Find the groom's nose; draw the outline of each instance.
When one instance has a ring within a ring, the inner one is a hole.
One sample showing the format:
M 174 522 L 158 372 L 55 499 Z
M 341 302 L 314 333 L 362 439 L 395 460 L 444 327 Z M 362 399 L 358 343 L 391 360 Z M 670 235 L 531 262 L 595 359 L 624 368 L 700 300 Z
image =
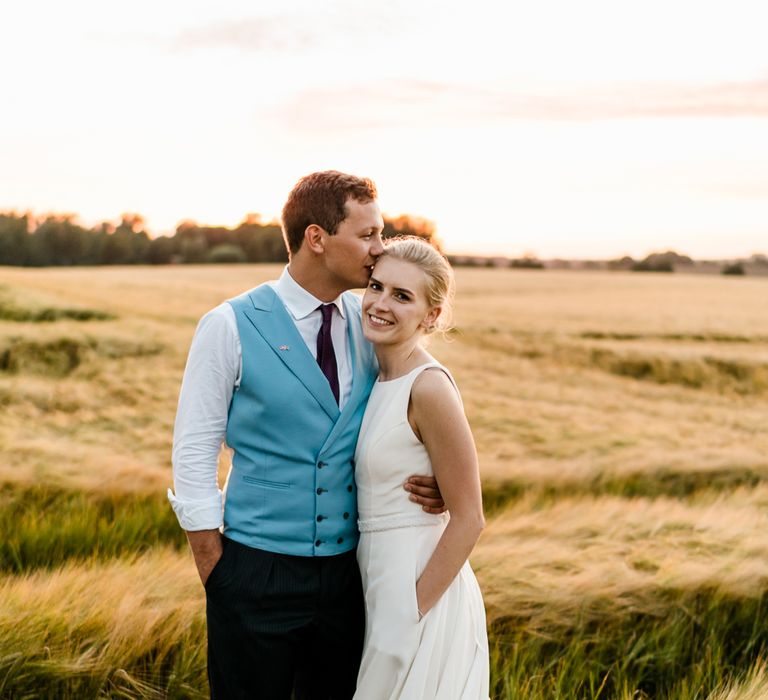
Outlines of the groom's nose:
M 373 238 L 369 252 L 372 257 L 379 257 L 383 253 L 384 247 L 382 238 L 381 234 L 376 234 Z

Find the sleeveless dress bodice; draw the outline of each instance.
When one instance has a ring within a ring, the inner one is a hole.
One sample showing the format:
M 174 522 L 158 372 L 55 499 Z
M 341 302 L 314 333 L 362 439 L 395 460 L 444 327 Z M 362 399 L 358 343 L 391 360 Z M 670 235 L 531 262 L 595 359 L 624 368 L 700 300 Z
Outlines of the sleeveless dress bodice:
M 432 515 L 410 500 L 402 485 L 411 475 L 434 475 L 428 454 L 408 423 L 407 412 L 413 383 L 422 371 L 435 366 L 450 376 L 446 368 L 430 361 L 398 379 L 375 382 L 362 423 L 355 458 L 360 537 L 357 554 L 365 596 L 366 626 L 363 654 L 354 700 L 489 700 L 489 658 L 484 605 L 478 583 L 467 561 L 437 603 L 422 618 L 417 607 L 416 582 L 426 567 L 449 521 L 448 514 Z
M 412 385 L 419 374 L 429 367 L 441 367 L 436 363 L 430 363 L 416 368 L 404 376 L 388 381 L 376 380 L 364 416 L 355 456 L 359 522 L 360 532 L 421 525 L 437 525 L 447 522 L 447 513 L 439 516 L 425 513 L 420 506 L 404 496 L 403 484 L 412 475 L 434 475 L 427 451 L 412 430 L 407 415 Z

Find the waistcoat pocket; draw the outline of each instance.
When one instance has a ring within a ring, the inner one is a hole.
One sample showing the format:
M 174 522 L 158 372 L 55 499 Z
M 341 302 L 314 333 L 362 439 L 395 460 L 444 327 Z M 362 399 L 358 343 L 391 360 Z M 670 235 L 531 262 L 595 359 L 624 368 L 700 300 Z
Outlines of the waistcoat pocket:
M 242 478 L 245 482 L 264 487 L 269 488 L 284 489 L 288 489 L 292 487 L 292 483 L 278 482 L 252 477 L 247 475 L 243 475 Z

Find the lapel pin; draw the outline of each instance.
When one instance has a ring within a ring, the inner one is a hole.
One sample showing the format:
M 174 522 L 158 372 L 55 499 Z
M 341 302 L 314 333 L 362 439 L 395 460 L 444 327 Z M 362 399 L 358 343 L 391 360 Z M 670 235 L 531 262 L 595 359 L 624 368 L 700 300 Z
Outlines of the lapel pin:
M 287 345 L 280 345 L 279 348 L 280 351 L 286 351 L 290 350 L 290 347 Z

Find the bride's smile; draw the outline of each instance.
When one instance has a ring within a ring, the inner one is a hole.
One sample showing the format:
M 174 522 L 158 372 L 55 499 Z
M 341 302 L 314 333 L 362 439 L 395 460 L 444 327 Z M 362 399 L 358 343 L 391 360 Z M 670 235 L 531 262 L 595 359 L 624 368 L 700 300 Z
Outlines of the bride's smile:
M 428 281 L 425 272 L 413 263 L 395 258 L 384 256 L 376 264 L 363 299 L 362 308 L 365 321 L 363 328 L 365 337 L 374 344 L 385 343 L 390 344 L 399 343 L 418 338 L 434 320 L 440 311 L 430 307 L 427 292 Z
M 370 323 L 374 326 L 386 326 L 393 325 L 394 322 L 369 314 L 368 316 Z

